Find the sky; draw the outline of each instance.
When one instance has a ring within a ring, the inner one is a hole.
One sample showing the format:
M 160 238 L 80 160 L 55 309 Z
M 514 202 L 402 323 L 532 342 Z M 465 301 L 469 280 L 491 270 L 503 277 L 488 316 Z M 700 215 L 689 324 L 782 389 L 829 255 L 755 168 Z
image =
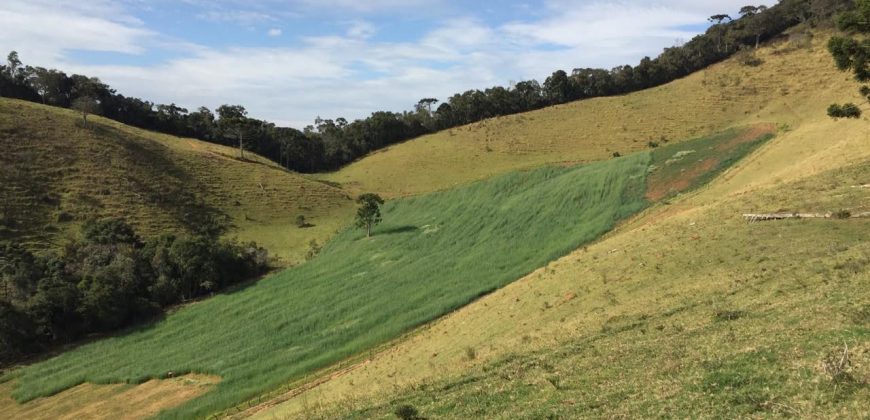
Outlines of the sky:
M 316 117 L 358 119 L 380 110 L 398 112 L 411 109 L 421 97 L 447 99 L 451 94 L 531 79 L 542 81 L 555 70 L 635 64 L 644 56 L 656 57 L 663 48 L 681 44 L 707 29 L 710 14 L 727 13 L 734 17 L 747 0 L 574 0 L 517 0 L 495 1 L 409 0 L 1 0 L 0 5 L 0 55 L 15 49 L 24 63 L 97 77 L 123 94 L 159 103 L 174 103 L 192 110 L 204 105 L 213 109 L 222 104 L 244 104 L 252 117 L 300 128 L 312 123 Z

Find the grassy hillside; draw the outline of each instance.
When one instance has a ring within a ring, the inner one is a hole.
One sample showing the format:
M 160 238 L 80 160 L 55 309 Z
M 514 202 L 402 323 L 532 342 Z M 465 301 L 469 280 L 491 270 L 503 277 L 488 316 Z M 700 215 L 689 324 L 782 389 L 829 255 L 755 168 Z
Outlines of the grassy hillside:
M 746 224 L 741 213 L 782 211 L 825 212 L 845 209 L 857 214 L 870 209 L 870 145 L 867 141 L 867 121 L 833 121 L 824 115 L 832 93 L 820 90 L 815 101 L 772 100 L 782 112 L 771 116 L 772 121 L 787 121 L 790 127 L 704 188 L 647 210 L 600 241 L 575 252 L 429 326 L 333 376 L 319 376 L 267 404 L 242 414 L 264 418 L 327 417 L 389 417 L 400 404 L 417 406 L 422 416 L 509 418 L 573 417 L 755 417 L 858 418 L 870 411 L 870 341 L 868 272 L 870 223 L 867 219 L 790 221 Z M 841 361 L 845 342 L 851 363 L 840 375 L 831 375 L 824 367 L 826 361 Z M 843 98 L 852 98 L 856 83 L 837 73 L 831 86 L 848 86 Z M 802 58 L 808 52 L 800 50 L 780 53 Z
M 829 34 L 820 33 L 808 47 L 801 42 L 779 41 L 760 50 L 757 55 L 764 63 L 756 67 L 745 66 L 732 59 L 664 86 L 624 96 L 580 101 L 527 113 L 493 119 L 423 137 L 379 151 L 326 177 L 356 191 L 377 191 L 390 196 L 401 196 L 443 189 L 513 170 L 532 167 L 547 163 L 586 162 L 609 158 L 614 151 L 623 154 L 646 149 L 650 141 L 665 143 L 714 134 L 730 127 L 772 122 L 793 127 L 807 116 L 818 112 L 818 105 L 858 99 L 855 83 L 848 75 L 837 71 L 824 46 Z
M 846 208 L 856 211 L 870 210 L 870 191 L 853 187 L 870 180 L 870 161 L 698 208 L 706 199 L 652 211 L 632 228 L 566 258 L 479 304 L 486 308 L 470 308 L 415 338 L 413 346 L 403 346 L 383 356 L 377 369 L 373 363 L 338 380 L 345 385 L 312 391 L 307 404 L 299 398 L 296 408 L 316 418 L 388 418 L 401 405 L 413 405 L 427 418 L 543 418 L 620 417 L 736 418 L 747 417 L 863 418 L 870 410 L 870 256 L 869 220 L 812 220 L 746 224 L 739 215 L 747 209 L 780 209 L 819 211 Z M 347 400 L 327 411 L 319 411 L 318 396 L 361 395 L 367 398 Z M 263 418 L 279 418 L 293 412 L 289 406 L 263 414 Z M 380 376 L 370 378 L 361 370 L 378 369 Z M 425 380 L 417 371 L 428 371 L 433 379 Z
M 134 419 L 154 416 L 162 410 L 176 406 L 211 389 L 221 379 L 204 375 L 191 374 L 169 379 L 153 379 L 141 384 L 111 384 L 99 385 L 83 383 L 63 393 L 37 400 L 29 404 L 18 404 L 9 395 L 15 381 L 0 382 L 0 411 L 6 419 L 51 419 L 76 420 L 86 418 Z
M 384 223 L 370 240 L 357 230 L 343 231 L 316 259 L 236 293 L 216 297 L 172 314 L 163 323 L 119 337 L 100 341 L 23 370 L 13 395 L 23 401 L 57 392 L 85 381 L 97 383 L 141 380 L 165 375 L 168 371 L 209 373 L 222 376 L 214 390 L 170 413 L 181 417 L 202 416 L 274 387 L 291 378 L 349 356 L 461 306 L 479 296 L 500 287 L 609 230 L 614 222 L 644 207 L 643 192 L 649 154 L 638 155 L 577 168 L 546 168 L 524 173 L 515 173 L 449 192 L 388 203 L 384 209 Z
M 379 191 L 395 196 L 427 192 L 545 163 L 609 158 L 612 152 L 646 149 L 651 139 L 665 146 L 654 151 L 581 168 L 550 168 L 515 173 L 455 190 L 392 202 L 375 239 L 362 239 L 359 232 L 343 232 L 317 259 L 242 291 L 190 306 L 148 329 L 96 343 L 23 370 L 16 382 L 16 396 L 26 399 L 86 382 L 136 381 L 189 370 L 222 376 L 215 389 L 170 414 L 201 414 L 262 392 L 355 352 L 364 362 L 302 379 L 302 385 L 258 410 L 263 417 L 296 418 L 302 415 L 390 415 L 398 404 L 414 404 L 426 415 L 487 416 L 497 417 L 602 414 L 700 416 L 699 408 L 710 408 L 712 415 L 786 414 L 829 415 L 867 412 L 863 379 L 867 344 L 862 314 L 870 299 L 864 294 L 867 223 L 863 220 L 789 222 L 746 226 L 738 214 L 745 211 L 829 211 L 841 208 L 868 210 L 866 121 L 831 121 L 823 115 L 828 103 L 856 98 L 856 83 L 834 70 L 820 38 L 808 49 L 782 43 L 763 50 L 761 67 L 745 67 L 731 61 L 661 88 L 622 97 L 588 101 L 465 127 L 470 135 L 461 141 L 445 133 L 396 146 L 326 178 L 348 183 L 348 191 Z M 407 339 L 366 354 L 362 350 L 511 281 L 576 246 L 621 212 L 596 202 L 636 206 L 644 193 L 669 204 L 654 207 L 602 239 L 414 332 Z M 859 385 L 843 395 L 818 368 L 827 353 L 842 349 L 841 339 L 847 339 Z M 584 210 L 612 212 L 586 226 L 573 200 L 581 198 Z M 781 135 L 757 151 L 771 126 L 753 134 L 757 122 L 776 123 Z M 678 139 L 710 134 L 734 125 L 745 128 L 677 145 Z M 643 185 L 617 198 L 603 185 Z M 678 195 L 717 174 L 715 183 L 689 195 Z M 590 168 L 613 168 L 612 177 L 586 176 Z M 609 194 L 586 196 L 576 187 L 585 185 Z M 538 216 L 534 210 L 551 208 L 561 214 Z M 731 170 L 726 167 L 747 153 L 751 155 Z M 654 401 L 674 401 L 672 412 Z M 643 168 L 627 183 L 632 166 Z M 511 141 L 526 132 L 526 142 Z M 727 143 L 728 154 L 716 149 Z
M 343 191 L 286 171 L 263 158 L 249 154 L 246 161 L 237 160 L 237 150 L 203 142 L 148 132 L 96 117 L 89 128 L 82 127 L 75 112 L 21 101 L 0 99 L 0 179 L 0 239 L 13 239 L 37 248 L 57 246 L 67 236 L 75 234 L 81 222 L 91 217 L 113 216 L 126 218 L 140 233 L 149 236 L 164 232 L 189 230 L 206 223 L 218 224 L 242 240 L 255 240 L 283 259 L 284 264 L 299 261 L 311 239 L 323 240 L 344 225 L 353 213 L 353 205 Z M 305 229 L 296 228 L 294 221 L 302 213 L 313 226 Z

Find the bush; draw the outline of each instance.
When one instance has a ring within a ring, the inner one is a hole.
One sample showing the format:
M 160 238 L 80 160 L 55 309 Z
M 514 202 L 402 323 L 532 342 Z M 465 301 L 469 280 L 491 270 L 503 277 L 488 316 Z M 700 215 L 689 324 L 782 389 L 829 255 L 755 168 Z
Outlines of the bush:
M 308 226 L 308 224 L 306 220 L 304 215 L 298 215 L 295 220 L 295 223 L 298 228 L 304 228 Z
M 398 407 L 394 413 L 399 419 L 406 420 L 416 420 L 421 419 L 418 411 L 415 407 L 405 404 L 407 405 L 402 405 Z
M 760 66 L 764 61 L 757 57 L 755 50 L 747 48 L 742 48 L 737 54 L 736 58 L 738 62 L 742 65 L 751 67 L 755 67 Z
M 852 103 L 847 103 L 843 105 L 835 104 L 831 104 L 827 110 L 827 115 L 835 119 L 846 118 L 857 119 L 861 117 L 862 113 L 861 109 L 856 105 Z
M 320 252 L 322 248 L 317 242 L 314 238 L 308 244 L 309 248 L 305 256 L 306 260 L 310 260 L 317 256 Z
M 837 219 L 847 219 L 851 217 L 851 212 L 847 210 L 843 209 L 833 213 L 833 217 Z

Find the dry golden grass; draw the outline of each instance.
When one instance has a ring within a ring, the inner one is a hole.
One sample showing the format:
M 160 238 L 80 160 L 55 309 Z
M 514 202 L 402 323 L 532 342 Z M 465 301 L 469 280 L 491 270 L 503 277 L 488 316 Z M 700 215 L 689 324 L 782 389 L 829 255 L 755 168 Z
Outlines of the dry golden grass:
M 827 103 L 852 99 L 858 86 L 845 75 L 836 72 L 819 39 L 812 50 L 781 51 L 786 45 L 766 49 L 759 55 L 766 61 L 760 68 L 745 68 L 729 62 L 638 97 L 679 91 L 687 104 L 706 94 L 692 91 L 703 80 L 742 75 L 742 86 L 753 86 L 758 92 L 728 105 L 754 104 L 754 112 L 737 111 L 734 123 L 765 120 L 787 126 L 777 137 L 704 188 L 642 213 L 597 243 L 577 251 L 421 330 L 402 341 L 370 355 L 359 365 L 312 388 L 246 412 L 261 418 L 345 415 L 388 416 L 398 403 L 409 402 L 437 417 L 458 417 L 471 414 L 493 418 L 542 417 L 551 412 L 565 416 L 739 416 L 742 408 L 717 398 L 731 390 L 706 396 L 691 387 L 703 382 L 711 360 L 735 360 L 765 349 L 777 354 L 780 364 L 749 367 L 778 374 L 774 394 L 759 395 L 758 407 L 767 415 L 800 415 L 810 417 L 849 417 L 870 411 L 870 388 L 861 388 L 845 396 L 830 392 L 825 374 L 818 369 L 823 352 L 842 346 L 844 336 L 857 351 L 853 353 L 858 380 L 870 381 L 870 340 L 848 315 L 870 302 L 867 267 L 851 266 L 870 259 L 870 220 L 746 223 L 742 212 L 795 211 L 822 212 L 848 209 L 854 213 L 870 211 L 870 179 L 870 148 L 867 121 L 833 121 L 824 116 Z M 563 382 L 576 384 L 573 392 L 561 393 L 549 381 L 553 370 L 522 375 L 504 367 L 515 356 L 532 364 L 552 365 Z M 716 313 L 748 313 L 733 327 L 716 321 Z M 631 97 L 599 101 L 640 101 Z M 726 97 L 730 88 L 713 90 Z M 381 188 L 406 188 L 394 183 Z M 649 112 L 668 112 L 654 106 Z M 481 407 L 476 414 L 467 407 Z
M 170 379 L 152 380 L 136 385 L 113 384 L 107 385 L 82 384 L 62 393 L 49 397 L 38 399 L 23 405 L 16 403 L 9 395 L 10 390 L 14 385 L 14 380 L 0 385 L 0 412 L 3 418 L 12 419 L 48 420 L 61 419 L 134 419 L 154 416 L 163 409 L 173 407 L 210 390 L 212 386 L 219 382 L 220 378 L 212 376 L 192 374 Z
M 246 153 L 247 161 L 236 159 L 238 151 L 233 148 L 141 130 L 98 117 L 93 117 L 91 127 L 83 128 L 74 112 L 21 101 L 0 99 L 0 143 L 3 147 L 0 196 L 16 225 L 0 233 L 0 239 L 13 239 L 44 247 L 63 242 L 64 238 L 76 234 L 80 223 L 90 217 L 124 217 L 144 236 L 181 231 L 190 215 L 210 214 L 231 227 L 228 234 L 243 240 L 255 240 L 281 258 L 284 265 L 299 262 L 312 238 L 322 242 L 349 221 L 354 205 L 342 190 L 285 170 L 262 157 Z M 302 213 L 313 227 L 300 229 L 295 226 L 295 218 Z
M 422 193 L 439 190 L 513 170 L 560 162 L 586 162 L 609 158 L 615 150 L 623 154 L 645 149 L 649 141 L 679 141 L 712 134 L 730 127 L 768 122 L 794 126 L 835 101 L 858 100 L 856 86 L 849 76 L 836 70 L 824 46 L 827 35 L 819 34 L 811 49 L 796 49 L 786 42 L 763 48 L 758 55 L 765 63 L 758 67 L 747 67 L 730 60 L 664 86 L 624 96 L 586 100 L 517 115 L 492 119 L 430 135 L 381 150 L 324 178 L 345 184 L 352 191 L 375 191 L 391 197 Z

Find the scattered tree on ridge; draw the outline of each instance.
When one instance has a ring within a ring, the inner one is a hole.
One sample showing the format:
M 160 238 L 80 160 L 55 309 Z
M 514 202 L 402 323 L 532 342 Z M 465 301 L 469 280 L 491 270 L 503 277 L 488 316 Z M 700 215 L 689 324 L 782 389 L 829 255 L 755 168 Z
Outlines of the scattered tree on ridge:
M 862 82 L 870 81 L 870 39 L 859 40 L 849 37 L 834 36 L 829 40 L 828 49 L 832 56 L 838 69 L 842 71 L 851 71 L 857 81 Z M 844 12 L 837 16 L 836 20 L 838 28 L 844 31 L 862 33 L 870 33 L 870 0 L 856 0 L 854 9 Z M 834 118 L 860 118 L 862 111 L 858 106 L 852 103 L 848 103 L 843 105 L 833 104 L 828 108 L 828 115 Z M 858 89 L 862 96 L 870 100 L 870 87 L 863 86 Z
M 432 105 L 440 101 L 437 100 L 439 99 L 431 98 L 423 98 L 418 102 L 417 107 L 418 110 L 422 110 L 424 106 L 430 115 L 432 112 Z
M 667 48 L 656 58 L 643 57 L 637 65 L 624 65 L 611 68 L 579 68 L 569 72 L 555 72 L 547 84 L 532 80 L 456 93 L 440 103 L 425 98 L 406 112 L 373 112 L 369 117 L 351 121 L 340 119 L 322 119 L 303 130 L 280 126 L 243 115 L 238 119 L 239 125 L 219 121 L 206 107 L 192 112 L 173 104 L 164 105 L 122 95 L 95 78 L 53 70 L 44 71 L 23 65 L 17 54 L 10 54 L 7 61 L 0 64 L 0 93 L 4 96 L 68 108 L 77 97 L 90 96 L 100 104 L 100 115 L 133 126 L 179 136 L 192 137 L 219 144 L 241 146 L 240 153 L 249 151 L 263 155 L 289 169 L 302 172 L 316 172 L 334 170 L 375 150 L 425 134 L 495 117 L 525 112 L 560 103 L 596 97 L 625 94 L 667 83 L 730 57 L 744 46 L 755 46 L 796 24 L 807 23 L 808 27 L 829 20 L 837 13 L 855 9 L 855 0 L 782 0 L 768 9 L 751 6 L 732 21 L 723 14 L 711 16 L 711 27 L 682 45 Z
M 240 158 L 244 158 L 244 139 L 249 127 L 249 121 L 246 109 L 240 105 L 222 105 L 216 109 L 219 116 L 219 125 L 227 136 L 238 140 L 238 145 L 240 154 Z
M 356 222 L 357 227 L 366 229 L 367 237 L 371 237 L 371 231 L 373 226 L 381 222 L 380 206 L 385 202 L 379 195 L 371 193 L 361 194 L 357 199 L 357 203 L 361 205 L 357 211 Z
M 87 96 L 84 96 L 77 98 L 72 102 L 71 107 L 73 109 L 80 112 L 82 116 L 84 126 L 87 127 L 87 118 L 89 114 L 94 114 L 99 112 L 99 104 L 94 98 Z

